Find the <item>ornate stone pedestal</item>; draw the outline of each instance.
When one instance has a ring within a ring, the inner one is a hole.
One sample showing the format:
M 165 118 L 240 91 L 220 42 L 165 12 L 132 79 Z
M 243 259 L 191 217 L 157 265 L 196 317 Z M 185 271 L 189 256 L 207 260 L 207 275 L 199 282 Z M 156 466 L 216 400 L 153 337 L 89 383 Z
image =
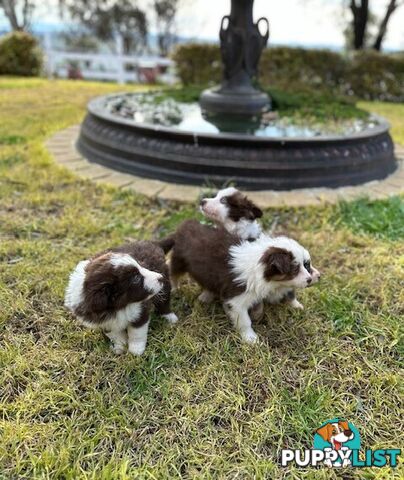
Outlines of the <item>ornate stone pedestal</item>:
M 267 18 L 261 17 L 256 24 L 253 20 L 253 6 L 254 0 L 232 0 L 230 16 L 225 16 L 222 20 L 220 32 L 220 41 L 224 72 L 221 86 L 206 90 L 201 94 L 200 101 L 201 108 L 210 113 L 256 115 L 270 108 L 270 100 L 267 94 L 254 87 L 258 72 L 258 65 L 261 54 L 267 43 L 269 36 L 269 24 Z M 265 34 L 260 34 L 259 23 L 266 25 Z

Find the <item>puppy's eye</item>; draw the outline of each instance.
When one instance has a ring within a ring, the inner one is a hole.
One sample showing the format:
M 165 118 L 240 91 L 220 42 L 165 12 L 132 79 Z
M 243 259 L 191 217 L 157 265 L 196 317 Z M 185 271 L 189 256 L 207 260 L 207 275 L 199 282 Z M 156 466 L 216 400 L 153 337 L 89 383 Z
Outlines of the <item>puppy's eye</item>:
M 220 204 L 221 203 L 226 205 L 227 203 L 227 199 L 226 197 L 222 197 L 220 200 Z
M 312 270 L 311 269 L 311 263 L 308 259 L 308 261 L 305 261 L 304 263 L 304 267 L 310 274 Z

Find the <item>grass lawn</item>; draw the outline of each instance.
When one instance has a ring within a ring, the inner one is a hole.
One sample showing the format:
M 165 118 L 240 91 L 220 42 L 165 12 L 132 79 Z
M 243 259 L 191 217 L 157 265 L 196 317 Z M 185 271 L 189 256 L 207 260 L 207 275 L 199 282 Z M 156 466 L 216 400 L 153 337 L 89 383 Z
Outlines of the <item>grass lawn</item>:
M 231 478 L 306 479 L 338 478 L 337 473 L 322 469 L 282 469 L 278 463 L 280 448 L 306 449 L 312 445 L 313 431 L 329 418 L 345 417 L 361 431 L 362 448 L 403 448 L 402 348 L 403 282 L 403 198 L 370 203 L 366 200 L 330 207 L 265 211 L 264 222 L 269 227 L 277 216 L 279 230 L 287 231 L 311 250 L 313 262 L 323 273 L 322 283 L 298 295 L 306 309 L 302 312 L 283 307 L 268 309 L 265 319 L 255 326 L 262 342 L 256 347 L 242 345 L 218 304 L 207 308 L 197 302 L 198 287 L 186 281 L 172 302 L 181 322 L 173 328 L 157 317 L 152 323 L 146 355 L 115 357 L 100 334 L 80 329 L 62 307 L 67 276 L 77 262 L 97 251 L 128 240 L 164 235 L 183 219 L 196 215 L 194 207 L 153 201 L 129 192 L 97 186 L 56 166 L 42 144 L 53 132 L 80 121 L 90 97 L 123 88 L 106 84 L 3 78 L 0 86 L 0 478 L 99 479 Z M 379 112 L 392 120 L 394 137 L 404 143 L 404 105 L 361 103 L 361 107 Z M 403 467 L 347 471 L 345 479 L 403 479 Z

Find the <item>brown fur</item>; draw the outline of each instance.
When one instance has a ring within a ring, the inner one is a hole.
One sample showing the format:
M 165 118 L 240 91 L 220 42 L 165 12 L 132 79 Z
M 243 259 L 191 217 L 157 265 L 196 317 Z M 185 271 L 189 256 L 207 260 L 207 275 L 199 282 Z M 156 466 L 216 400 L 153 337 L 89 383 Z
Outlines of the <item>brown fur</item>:
M 129 304 L 143 301 L 143 310 L 141 316 L 135 321 L 134 326 L 140 326 L 147 321 L 150 308 L 153 303 L 159 314 L 166 314 L 170 312 L 170 296 L 171 288 L 168 271 L 163 250 L 155 242 L 141 241 L 104 251 L 94 256 L 86 268 L 86 277 L 83 290 L 84 300 L 76 310 L 76 314 L 89 322 L 100 325 Z M 138 281 L 134 282 L 138 269 L 132 265 L 115 267 L 109 261 L 111 253 L 125 253 L 130 255 L 143 267 L 163 275 L 163 290 L 149 301 L 150 292 L 144 288 L 142 275 L 138 274 Z
M 204 225 L 195 220 L 184 221 L 171 238 L 174 244 L 170 267 L 170 274 L 174 280 L 187 273 L 202 287 L 221 299 L 230 298 L 243 292 L 245 288 L 234 283 L 234 278 L 229 265 L 229 248 L 238 243 L 239 239 L 220 227 L 216 228 Z
M 229 218 L 237 223 L 240 219 L 244 218 L 248 220 L 254 220 L 263 216 L 262 210 L 257 207 L 251 200 L 240 192 L 237 192 L 229 196 L 223 198 L 227 205 L 229 209 Z
M 261 262 L 265 265 L 264 276 L 267 281 L 274 280 L 282 281 L 294 279 L 299 272 L 300 266 L 294 262 L 294 258 L 291 252 L 280 248 L 270 247 L 264 254 L 261 259 Z

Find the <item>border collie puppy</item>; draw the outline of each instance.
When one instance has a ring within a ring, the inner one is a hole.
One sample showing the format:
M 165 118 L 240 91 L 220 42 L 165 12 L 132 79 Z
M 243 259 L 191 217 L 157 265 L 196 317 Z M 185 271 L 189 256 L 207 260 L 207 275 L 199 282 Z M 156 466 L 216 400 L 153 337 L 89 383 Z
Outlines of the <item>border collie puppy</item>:
M 228 232 L 238 236 L 242 240 L 256 240 L 262 232 L 261 227 L 257 220 L 263 216 L 263 211 L 238 190 L 232 187 L 230 187 L 219 191 L 214 198 L 205 198 L 200 201 L 200 211 L 208 218 L 218 225 L 223 226 Z
M 160 243 L 166 253 L 172 249 L 170 273 L 174 285 L 181 275 L 187 273 L 207 292 L 213 297 L 218 297 L 222 302 L 226 313 L 245 342 L 255 343 L 258 337 L 252 328 L 249 310 L 281 289 L 305 288 L 312 283 L 316 275 L 306 267 L 310 261 L 310 253 L 295 241 L 286 237 L 273 238 L 263 234 L 254 242 L 242 241 L 236 236 L 228 233 L 225 229 L 206 226 L 193 219 L 182 223 L 175 233 Z
M 219 191 L 214 198 L 203 198 L 200 204 L 200 209 L 204 216 L 244 240 L 254 241 L 261 235 L 262 231 L 261 226 L 256 219 L 262 217 L 263 213 L 250 199 L 237 189 L 231 187 Z M 297 300 L 295 290 L 292 288 L 285 287 L 269 294 L 265 302 L 273 305 L 282 303 L 286 303 L 292 306 L 293 308 L 304 309 L 303 305 Z M 258 319 L 263 316 L 263 304 L 255 306 L 253 313 L 254 317 Z M 214 299 L 206 292 L 202 292 L 199 298 L 202 302 L 208 303 Z M 317 270 L 313 269 L 313 284 L 317 282 L 320 277 Z M 308 270 L 312 269 L 309 261 L 306 266 Z
M 135 355 L 140 355 L 145 351 L 149 321 L 149 314 L 152 306 L 171 323 L 177 322 L 178 318 L 170 309 L 170 299 L 171 287 L 164 252 L 157 244 L 147 241 L 140 241 L 100 253 L 88 260 L 81 261 L 71 274 L 65 295 L 65 305 L 85 327 L 102 330 L 111 341 L 111 347 L 115 354 L 122 354 L 128 345 L 129 352 Z

